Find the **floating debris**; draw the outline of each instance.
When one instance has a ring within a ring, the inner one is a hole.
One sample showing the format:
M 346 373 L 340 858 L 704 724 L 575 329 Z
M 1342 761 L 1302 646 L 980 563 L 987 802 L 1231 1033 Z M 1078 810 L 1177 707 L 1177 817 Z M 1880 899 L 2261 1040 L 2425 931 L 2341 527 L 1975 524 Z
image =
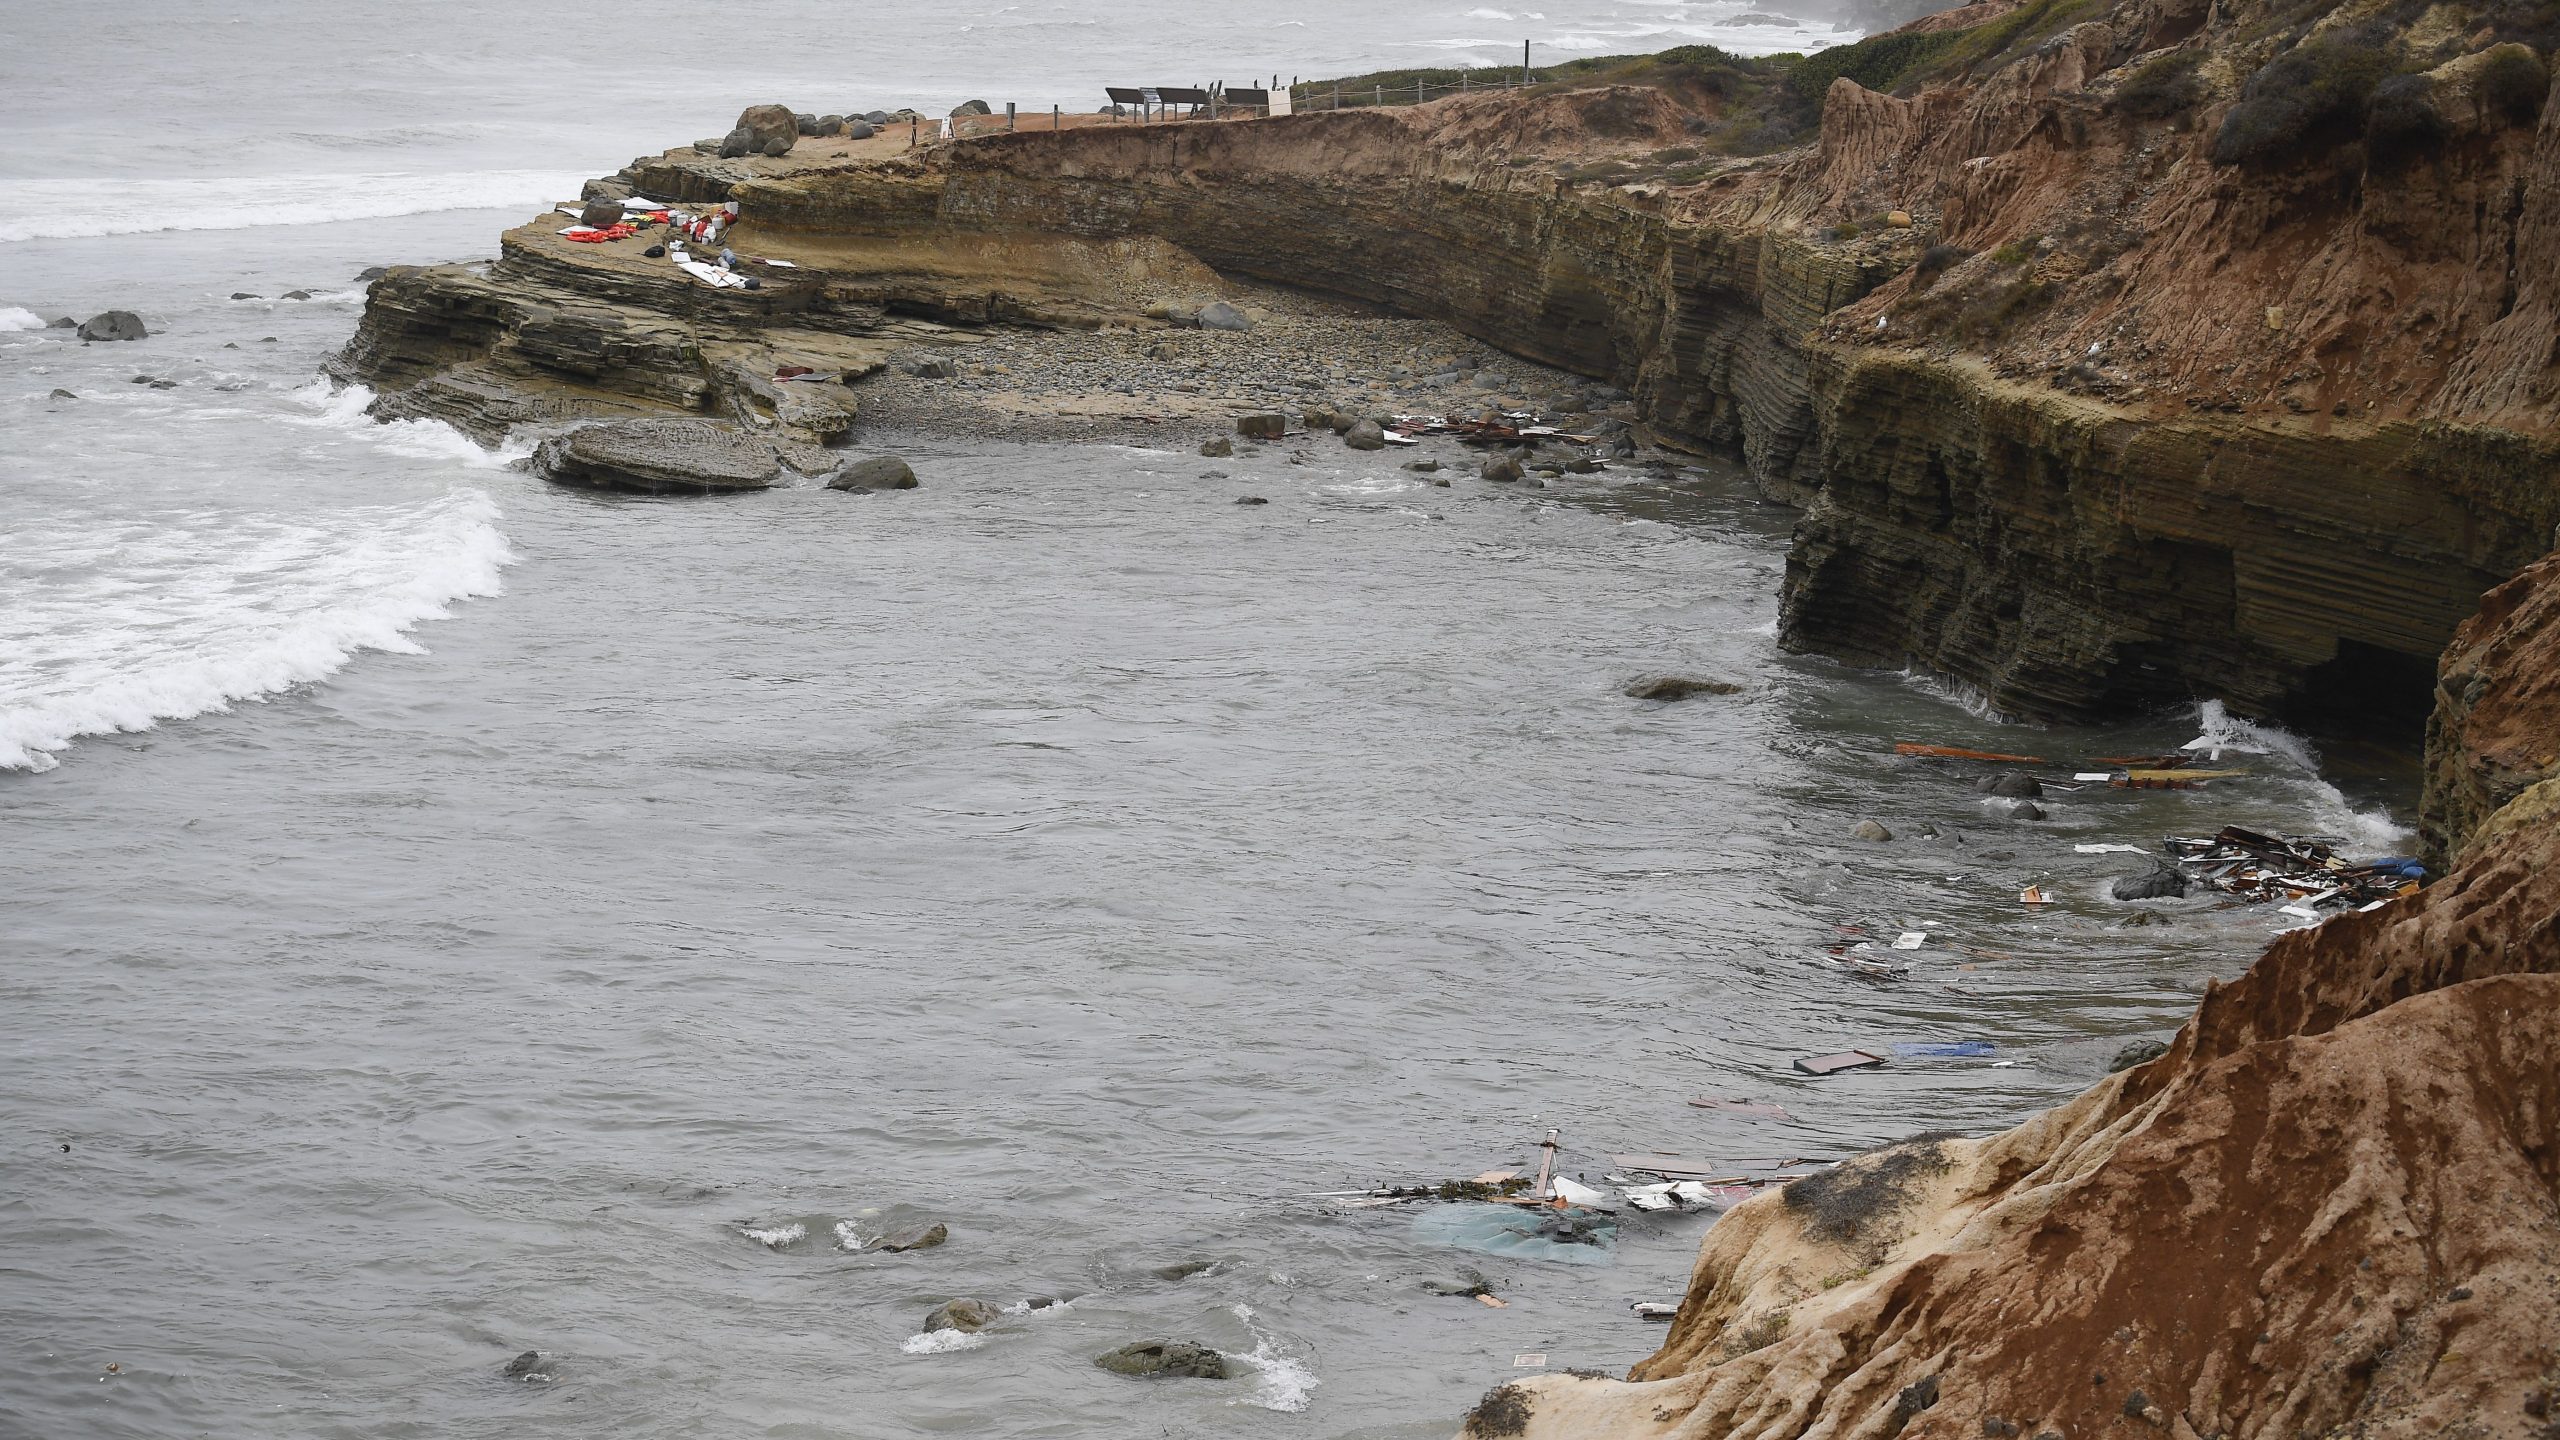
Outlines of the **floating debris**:
M 1895 753 L 1901 756 L 1929 758 L 1961 759 L 1997 763 L 2032 764 L 2049 763 L 2041 757 L 2037 757 L 1971 750 L 1956 747 L 1911 743 L 1897 743 Z
M 1818 1077 L 1887 1064 L 1887 1057 L 1860 1050 L 1853 1050 L 1828 1055 L 1796 1059 L 1792 1066 L 1799 1072 Z
M 2288 912 L 2318 920 L 2322 909 L 2370 908 L 2415 891 L 2424 883 L 2425 871 L 2419 861 L 2395 856 L 2365 864 L 2353 864 L 2337 856 L 2330 837 L 2270 836 L 2236 826 L 2226 826 L 2210 838 L 2170 837 L 2164 844 L 2169 855 L 2194 881 L 2217 891 L 2255 902 L 2286 902 Z

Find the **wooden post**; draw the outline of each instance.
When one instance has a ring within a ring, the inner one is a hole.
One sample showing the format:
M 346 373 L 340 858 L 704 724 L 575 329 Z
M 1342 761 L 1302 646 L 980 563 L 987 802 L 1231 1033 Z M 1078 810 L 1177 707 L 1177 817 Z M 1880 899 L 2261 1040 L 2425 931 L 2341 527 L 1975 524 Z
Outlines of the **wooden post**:
M 1053 132 L 1062 128 L 1062 105 L 1053 104 Z
M 911 117 L 910 128 L 910 149 L 915 148 L 919 142 L 919 136 L 920 118 Z
M 1007 127 L 1008 133 L 1015 131 L 1017 120 L 1017 106 L 1015 102 L 1007 102 Z
M 1521 84 L 1525 87 L 1531 83 L 1530 61 L 1530 41 L 1524 38 L 1523 47 L 1523 60 Z

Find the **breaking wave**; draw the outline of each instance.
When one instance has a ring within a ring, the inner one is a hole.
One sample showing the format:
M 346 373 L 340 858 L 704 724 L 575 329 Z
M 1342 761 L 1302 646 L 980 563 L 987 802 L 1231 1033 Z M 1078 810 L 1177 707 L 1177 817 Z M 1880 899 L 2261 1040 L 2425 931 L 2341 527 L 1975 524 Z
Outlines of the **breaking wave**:
M 12 332 L 44 329 L 46 322 L 27 309 L 11 306 L 0 306 L 0 332 Z
M 1258 1383 L 1253 1393 L 1230 1404 L 1249 1405 L 1284 1413 L 1299 1413 L 1307 1409 L 1314 1389 L 1320 1384 L 1312 1369 L 1299 1359 L 1283 1351 L 1276 1337 L 1255 1322 L 1255 1313 L 1249 1305 L 1237 1304 L 1231 1310 L 1256 1338 L 1254 1351 L 1229 1355 L 1257 1372 Z
M 151 179 L 64 177 L 18 181 L 17 188 L 38 202 L 11 208 L 0 220 L 0 242 L 176 231 L 220 230 L 312 224 L 541 203 L 580 193 L 583 177 L 563 171 L 493 171 L 455 174 L 304 174 L 249 177 L 170 177 Z
M 2235 717 L 2221 700 L 2200 702 L 2196 716 L 2200 734 L 2182 748 L 2211 760 L 2227 754 L 2257 755 L 2277 760 L 2297 770 L 2312 792 L 2311 810 L 2318 830 L 2346 841 L 2350 851 L 2394 850 L 2415 833 L 2379 806 L 2359 809 L 2332 783 L 2320 774 L 2319 753 L 2308 741 L 2279 726 Z
M 21 591 L 34 599 L 0 612 L 0 769 L 48 770 L 78 736 L 143 730 L 326 678 L 362 650 L 423 653 L 407 632 L 424 620 L 445 617 L 456 600 L 501 592 L 500 570 L 512 561 L 494 501 L 478 489 L 460 489 L 421 504 L 357 508 L 320 519 L 167 514 L 125 522 L 33 527 L 0 539 L 0 571 L 25 570 L 36 580 Z

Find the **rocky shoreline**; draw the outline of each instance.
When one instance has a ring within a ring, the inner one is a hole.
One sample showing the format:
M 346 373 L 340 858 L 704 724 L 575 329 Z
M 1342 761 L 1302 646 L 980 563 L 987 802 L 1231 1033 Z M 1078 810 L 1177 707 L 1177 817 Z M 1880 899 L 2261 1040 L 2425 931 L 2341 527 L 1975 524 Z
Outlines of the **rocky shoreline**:
M 2433 165 L 2385 164 L 2361 142 L 2273 170 L 2221 156 L 2290 38 L 2261 9 L 2123 0 L 2100 12 L 2021 7 L 1926 27 L 1975 58 L 1884 95 L 1838 72 L 1811 148 L 1647 173 L 1721 103 L 1701 88 L 1608 84 L 1284 119 L 993 136 L 910 153 L 881 139 L 726 158 L 699 145 L 643 159 L 590 192 L 738 209 L 726 237 L 755 289 L 693 284 L 631 240 L 577 245 L 549 217 L 509 233 L 496 266 L 393 271 L 336 370 L 378 388 L 380 414 L 443 417 L 474 433 L 684 415 L 822 466 L 875 430 L 1178 445 L 1413 410 L 1540 409 L 1593 436 L 1575 460 L 1660 446 L 1734 454 L 1768 497 L 1802 507 L 1784 593 L 1783 641 L 1857 662 L 1936 668 L 2022 716 L 2103 716 L 2211 695 L 2245 712 L 2390 734 L 2432 708 L 2425 836 L 2445 874 L 2424 892 L 2285 935 L 2243 979 L 2212 991 L 2171 1049 L 2001 1136 L 1896 1146 L 1738 1207 L 1711 1232 L 1666 1346 L 1624 1381 L 1558 1375 L 1499 1388 L 1466 1422 L 1473 1436 L 1982 1436 L 2552 1434 L 2560 1335 L 2560 1129 L 2560 891 L 2551 816 L 2560 734 L 2548 678 L 2559 510 L 2560 104 L 2487 98 L 2483 75 L 2522 72 L 2498 25 L 2456 26 L 2399 74 L 2432 115 Z M 2150 93 L 2162 56 L 2193 83 L 2169 112 Z M 2411 217 L 2474 215 L 2452 242 Z

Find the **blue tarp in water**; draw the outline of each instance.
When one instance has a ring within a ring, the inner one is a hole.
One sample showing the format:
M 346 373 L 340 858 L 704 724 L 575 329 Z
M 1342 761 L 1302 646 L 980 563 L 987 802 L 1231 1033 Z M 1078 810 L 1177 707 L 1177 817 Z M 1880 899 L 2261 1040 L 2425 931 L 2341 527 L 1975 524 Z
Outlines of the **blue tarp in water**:
M 1512 1258 L 1540 1259 L 1579 1265 L 1605 1265 L 1614 1261 L 1615 1222 L 1596 1215 L 1490 1203 L 1454 1203 L 1424 1206 L 1413 1215 L 1412 1232 L 1417 1239 Z M 1563 1238 L 1563 1233 L 1579 1233 L 1580 1240 Z
M 1895 1056 L 1905 1058 L 1932 1057 L 1969 1058 L 1989 1056 L 1996 1052 L 1993 1042 L 1975 1041 L 1938 1043 L 1896 1043 L 1892 1047 Z

